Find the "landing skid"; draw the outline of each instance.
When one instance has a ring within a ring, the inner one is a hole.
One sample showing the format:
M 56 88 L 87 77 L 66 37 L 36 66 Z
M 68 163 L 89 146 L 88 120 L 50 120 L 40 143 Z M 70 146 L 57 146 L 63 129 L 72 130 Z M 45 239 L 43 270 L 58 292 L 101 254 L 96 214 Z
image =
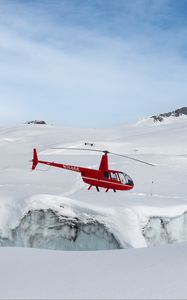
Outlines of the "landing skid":
M 97 191 L 100 192 L 99 187 L 97 186 L 95 186 Z M 91 184 L 88 188 L 89 191 L 92 187 L 92 186 Z M 108 188 L 104 191 L 107 192 L 109 191 L 109 188 Z M 113 189 L 114 192 L 117 192 L 115 191 L 117 190 Z

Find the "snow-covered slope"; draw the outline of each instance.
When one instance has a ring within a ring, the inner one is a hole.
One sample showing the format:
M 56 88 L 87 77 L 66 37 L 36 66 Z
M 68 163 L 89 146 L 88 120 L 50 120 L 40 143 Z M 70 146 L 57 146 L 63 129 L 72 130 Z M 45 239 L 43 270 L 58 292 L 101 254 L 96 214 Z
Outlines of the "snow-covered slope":
M 132 125 L 126 125 L 119 128 L 105 130 L 85 129 L 74 129 L 44 125 L 25 124 L 13 127 L 0 127 L 0 133 L 0 241 L 1 245 L 10 245 L 62 249 L 83 250 L 140 247 L 187 240 L 186 212 L 187 208 L 187 151 L 187 141 L 186 137 L 187 127 L 187 120 L 179 118 L 175 122 L 156 124 L 142 121 Z M 37 171 L 31 172 L 32 149 L 36 147 L 42 159 L 89 167 L 97 168 L 100 161 L 100 156 L 94 152 L 72 152 L 50 149 L 55 146 L 69 146 L 90 148 L 84 142 L 90 142 L 94 144 L 93 149 L 107 149 L 113 152 L 132 155 L 133 157 L 155 163 L 157 167 L 151 167 L 118 157 L 110 157 L 110 167 L 127 172 L 134 179 L 135 188 L 129 192 L 105 193 L 104 189 L 99 193 L 93 189 L 87 192 L 87 186 L 83 183 L 79 174 L 59 169 L 38 166 Z
M 0 248 L 0 263 L 1 267 L 0 278 L 0 298 L 3 299 L 186 299 L 187 291 L 186 279 L 187 269 L 186 257 L 187 247 L 186 242 L 185 244 L 139 249 L 133 249 L 109 251 L 90 251 L 85 252 L 55 251 L 32 249 L 4 248 Z

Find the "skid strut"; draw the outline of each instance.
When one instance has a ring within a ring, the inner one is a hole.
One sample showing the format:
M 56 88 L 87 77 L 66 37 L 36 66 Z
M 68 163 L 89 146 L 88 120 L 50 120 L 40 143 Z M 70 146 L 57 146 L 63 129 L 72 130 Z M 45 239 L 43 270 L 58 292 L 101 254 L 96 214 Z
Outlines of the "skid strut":
M 97 186 L 95 186 L 98 192 L 100 192 L 99 187 Z M 88 188 L 89 191 L 92 187 L 92 186 L 91 184 Z

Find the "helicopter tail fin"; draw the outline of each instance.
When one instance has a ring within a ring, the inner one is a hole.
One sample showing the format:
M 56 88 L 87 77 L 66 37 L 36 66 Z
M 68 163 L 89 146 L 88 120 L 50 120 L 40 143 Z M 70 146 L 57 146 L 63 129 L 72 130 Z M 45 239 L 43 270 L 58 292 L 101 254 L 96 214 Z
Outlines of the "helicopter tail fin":
M 36 149 L 33 149 L 33 157 L 32 162 L 33 162 L 32 166 L 32 170 L 36 170 L 35 169 L 38 163 L 38 158 Z

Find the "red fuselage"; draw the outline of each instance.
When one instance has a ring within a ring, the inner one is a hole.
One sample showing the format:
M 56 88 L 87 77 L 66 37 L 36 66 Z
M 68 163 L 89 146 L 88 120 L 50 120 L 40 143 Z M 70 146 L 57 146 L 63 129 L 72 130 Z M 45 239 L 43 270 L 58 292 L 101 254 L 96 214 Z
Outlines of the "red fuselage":
M 80 172 L 83 180 L 86 184 L 89 184 L 89 189 L 93 186 L 95 186 L 99 192 L 99 188 L 105 188 L 107 192 L 109 189 L 113 189 L 114 191 L 119 190 L 129 190 L 133 188 L 134 184 L 131 178 L 126 174 L 122 172 L 115 170 L 109 170 L 108 167 L 108 158 L 107 154 L 103 155 L 100 164 L 99 170 L 92 169 L 69 165 L 58 163 L 39 160 L 37 154 L 36 149 L 34 149 L 33 154 L 33 158 L 32 163 L 33 161 L 32 170 L 34 170 L 35 169 L 38 163 L 44 164 L 50 166 L 61 168 L 72 171 L 76 172 Z

